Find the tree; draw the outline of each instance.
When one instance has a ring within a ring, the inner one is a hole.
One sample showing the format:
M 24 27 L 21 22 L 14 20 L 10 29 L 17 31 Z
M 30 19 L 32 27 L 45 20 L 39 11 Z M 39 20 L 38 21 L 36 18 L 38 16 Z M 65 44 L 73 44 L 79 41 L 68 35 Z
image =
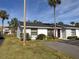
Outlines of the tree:
M 18 19 L 16 18 L 12 18 L 11 21 L 8 22 L 10 28 L 13 33 L 16 33 L 16 31 L 18 27 Z
M 41 24 L 43 22 L 36 20 L 35 20 L 31 23 L 35 23 L 33 24 L 37 23 Z
M 0 10 L 0 17 L 2 20 L 2 34 L 3 34 L 4 22 L 4 20 L 8 19 L 9 16 L 5 10 Z
M 48 4 L 52 7 L 54 7 L 54 17 L 55 29 L 55 38 L 56 36 L 56 11 L 55 10 L 57 5 L 61 4 L 61 0 L 48 0 Z
M 71 21 L 73 22 L 70 22 L 70 24 L 75 25 L 75 22 Z
M 79 27 L 79 23 L 78 22 L 74 24 L 76 25 L 75 26 Z
M 58 22 L 57 25 L 62 25 L 63 27 L 64 23 L 62 22 Z

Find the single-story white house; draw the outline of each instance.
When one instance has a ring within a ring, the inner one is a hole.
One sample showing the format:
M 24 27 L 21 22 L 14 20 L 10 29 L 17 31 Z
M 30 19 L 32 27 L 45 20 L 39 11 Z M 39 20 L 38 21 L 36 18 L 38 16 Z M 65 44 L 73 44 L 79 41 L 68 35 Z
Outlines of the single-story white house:
M 4 26 L 3 31 L 3 33 L 10 34 L 12 34 L 11 29 L 10 31 L 9 26 Z
M 37 35 L 41 34 L 45 34 L 46 36 L 55 35 L 55 33 L 54 24 L 44 23 L 26 23 L 26 31 L 30 36 L 32 40 L 35 40 L 37 36 Z M 68 36 L 78 36 L 79 38 L 79 27 L 74 26 L 70 25 L 66 25 L 60 26 L 62 25 L 57 25 L 56 28 L 56 37 L 63 39 L 67 39 Z M 24 28 L 23 23 L 24 22 L 19 22 L 19 26 L 17 32 L 17 37 L 20 38 L 20 33 L 22 32 L 23 34 L 24 31 L 23 26 Z

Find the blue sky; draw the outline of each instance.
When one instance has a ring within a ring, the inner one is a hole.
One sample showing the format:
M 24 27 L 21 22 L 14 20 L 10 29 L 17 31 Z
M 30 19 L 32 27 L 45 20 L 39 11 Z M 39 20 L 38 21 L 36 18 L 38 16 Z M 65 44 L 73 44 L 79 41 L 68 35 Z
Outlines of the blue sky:
M 53 8 L 51 8 L 48 4 L 48 0 L 27 0 L 27 14 L 26 18 L 31 21 L 35 20 L 39 20 L 43 22 L 50 23 L 54 22 L 53 17 Z M 56 14 L 57 22 L 61 21 L 65 23 L 70 23 L 72 21 L 78 22 L 79 20 L 79 0 L 61 0 L 61 5 L 58 5 L 56 9 Z M 23 0 L 0 0 L 0 9 L 6 10 L 8 12 L 10 16 L 8 21 L 12 19 L 10 18 L 16 17 L 20 20 L 23 21 Z M 5 25 L 7 25 L 7 21 L 5 21 Z M 1 26 L 1 22 L 0 20 L 0 24 Z

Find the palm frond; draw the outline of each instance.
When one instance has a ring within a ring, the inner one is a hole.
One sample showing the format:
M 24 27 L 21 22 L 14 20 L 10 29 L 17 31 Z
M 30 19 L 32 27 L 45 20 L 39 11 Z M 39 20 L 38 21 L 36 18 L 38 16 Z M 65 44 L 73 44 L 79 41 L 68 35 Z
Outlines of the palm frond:
M 52 6 L 55 7 L 56 7 L 57 4 L 61 4 L 61 0 L 48 0 L 48 4 L 52 7 Z
M 5 10 L 0 10 L 0 18 L 4 19 L 2 20 L 8 19 L 9 16 Z
M 57 4 L 61 4 L 61 0 L 57 0 Z

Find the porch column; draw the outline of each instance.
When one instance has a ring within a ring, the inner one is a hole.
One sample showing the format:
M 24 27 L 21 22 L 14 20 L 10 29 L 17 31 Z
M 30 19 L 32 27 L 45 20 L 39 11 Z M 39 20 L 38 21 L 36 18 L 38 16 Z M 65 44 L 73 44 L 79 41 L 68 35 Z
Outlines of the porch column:
M 56 37 L 58 37 L 58 32 L 56 28 Z M 54 37 L 55 35 L 55 29 L 54 31 Z

